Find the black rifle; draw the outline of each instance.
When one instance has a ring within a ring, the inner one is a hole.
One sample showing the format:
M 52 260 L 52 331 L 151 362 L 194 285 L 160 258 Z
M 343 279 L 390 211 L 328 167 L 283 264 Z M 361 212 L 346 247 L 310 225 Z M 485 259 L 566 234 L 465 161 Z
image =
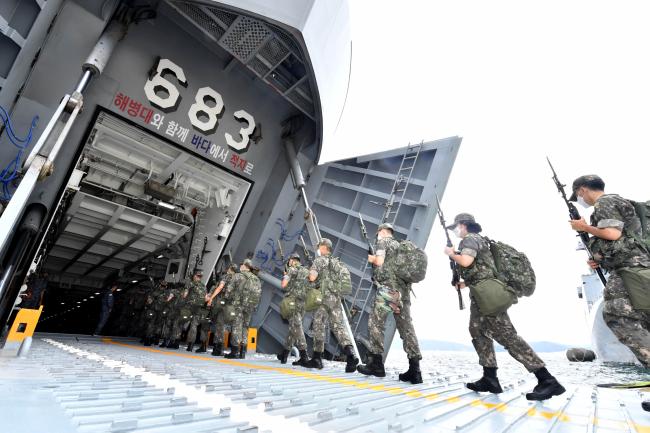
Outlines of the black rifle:
M 303 253 L 305 257 L 305 259 L 308 263 L 309 267 L 310 266 L 313 264 L 313 260 L 311 256 L 304 240 L 303 236 L 301 234 L 300 239 L 303 249 Z
M 553 174 L 552 178 L 559 192 L 568 208 L 569 213 L 571 220 L 577 220 L 581 219 L 581 216 L 574 204 L 566 198 L 565 189 L 564 190 L 565 185 L 561 183 L 548 157 L 547 160 Z M 589 234 L 585 232 L 578 232 L 577 236 L 579 237 L 587 252 L 590 260 L 594 260 L 594 256 L 589 247 Z M 607 281 L 603 273 L 602 269 L 599 267 L 595 269 L 603 285 L 606 285 Z
M 459 304 L 459 309 L 462 310 L 465 308 L 460 287 L 460 275 L 459 266 L 450 256 L 450 267 L 452 271 L 452 276 L 451 285 L 455 287 L 457 291 L 458 298 Z M 453 244 L 449 235 L 446 223 L 437 194 L 435 194 L 436 201 L 438 210 L 437 211 L 439 218 L 445 232 L 446 237 L 447 241 L 447 247 L 453 247 Z
M 368 252 L 369 254 L 374 256 L 375 254 L 374 246 L 373 245 L 368 237 L 367 231 L 361 214 L 359 213 L 358 212 L 359 218 L 359 223 L 363 238 L 365 239 L 368 245 Z

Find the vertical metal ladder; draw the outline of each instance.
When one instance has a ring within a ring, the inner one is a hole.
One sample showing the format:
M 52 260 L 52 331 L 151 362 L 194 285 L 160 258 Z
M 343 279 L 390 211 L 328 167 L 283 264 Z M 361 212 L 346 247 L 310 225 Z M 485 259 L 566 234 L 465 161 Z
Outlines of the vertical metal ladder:
M 413 171 L 417 162 L 422 147 L 423 141 L 414 145 L 409 144 L 404 153 L 398 170 L 396 174 L 390 197 L 387 202 L 383 204 L 386 208 L 381 222 L 395 224 L 406 191 L 410 183 Z M 358 310 L 352 319 L 352 330 L 354 335 L 356 335 L 361 321 L 360 319 L 368 304 L 372 293 L 372 276 L 373 270 L 370 264 L 366 261 L 358 286 L 351 304 L 351 310 Z M 361 308 L 357 309 L 356 304 L 359 299 L 363 299 Z

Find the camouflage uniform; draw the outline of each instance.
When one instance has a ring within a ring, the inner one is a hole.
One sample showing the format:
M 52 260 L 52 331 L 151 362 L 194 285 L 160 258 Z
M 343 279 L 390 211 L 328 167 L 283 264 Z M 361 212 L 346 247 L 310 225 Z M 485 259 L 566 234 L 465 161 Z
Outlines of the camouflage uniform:
M 403 343 L 403 348 L 409 359 L 422 359 L 417 338 L 412 321 L 410 309 L 410 293 L 411 285 L 398 278 L 395 274 L 394 269 L 397 250 L 400 243 L 392 237 L 385 237 L 378 241 L 376 247 L 376 256 L 385 258 L 382 266 L 373 268 L 373 277 L 378 290 L 368 324 L 369 340 L 369 351 L 374 354 L 384 354 L 384 342 L 385 324 L 388 314 L 392 312 L 396 322 L 396 326 Z
M 603 295 L 603 317 L 607 325 L 621 342 L 628 347 L 645 367 L 650 367 L 650 313 L 634 309 L 632 305 L 627 291 L 617 270 L 627 267 L 650 267 L 650 255 L 634 238 L 641 239 L 641 224 L 631 203 L 617 195 L 611 194 L 604 194 L 596 201 L 591 219 L 591 225 L 600 228 L 616 228 L 622 231 L 622 236 L 618 240 L 613 241 L 592 237 L 590 241 L 590 247 L 599 264 L 610 273 Z
M 224 316 L 226 306 L 231 304 L 238 284 L 242 275 L 238 274 L 228 274 L 224 279 L 224 287 L 220 293 L 213 301 L 213 316 L 216 316 L 215 326 L 214 343 L 217 344 L 223 344 L 226 327 L 231 324 L 230 319 Z
M 469 330 L 474 347 L 479 357 L 479 362 L 483 367 L 496 368 L 497 364 L 494 349 L 493 340 L 495 340 L 505 348 L 511 356 L 525 366 L 530 373 L 545 367 L 544 363 L 528 344 L 518 334 L 506 312 L 489 316 L 481 315 L 476 302 L 470 294 L 471 301 Z M 486 279 L 496 278 L 495 271 L 496 267 L 487 241 L 477 234 L 469 233 L 461 242 L 459 246 L 461 254 L 470 256 L 475 258 L 474 263 L 468 268 L 459 267 L 464 281 L 467 286 L 473 286 Z
M 230 346 L 237 346 L 242 343 L 247 344 L 248 329 L 253 314 L 258 306 L 261 294 L 261 283 L 258 277 L 249 271 L 243 271 L 239 274 L 238 285 L 231 304 L 235 307 L 236 315 L 232 326 L 231 341 Z
M 199 324 L 205 323 L 207 316 L 207 309 L 205 305 L 206 286 L 200 281 L 193 281 L 186 287 L 187 295 L 180 309 L 180 313 L 177 320 L 178 324 L 175 328 L 174 339 L 176 340 L 180 339 L 180 331 L 183 324 L 189 324 L 186 340 L 187 343 L 192 344 L 195 342 Z
M 308 280 L 309 270 L 299 264 L 290 268 L 285 277 L 289 280 L 285 289 L 285 296 L 292 296 L 295 301 L 295 312 L 287 319 L 289 323 L 287 336 L 285 341 L 284 348 L 290 351 L 294 344 L 300 350 L 306 350 L 307 346 L 302 324 L 305 312 L 304 306 L 308 284 Z
M 165 302 L 168 294 L 166 288 L 160 284 L 155 291 L 149 295 L 151 302 L 147 301 L 147 308 L 149 315 L 147 319 L 146 333 L 144 334 L 148 337 L 160 337 L 162 334 L 163 320 L 164 322 L 163 310 L 165 307 Z
M 165 293 L 163 300 L 163 304 L 161 312 L 161 320 L 160 318 L 161 327 L 159 331 L 160 335 L 163 340 L 168 340 L 172 338 L 173 324 L 177 314 L 176 306 L 177 300 L 180 295 L 180 291 L 172 284 Z M 167 300 L 171 295 L 171 299 Z
M 316 309 L 313 315 L 312 326 L 314 343 L 313 348 L 314 352 L 322 353 L 324 349 L 328 320 L 333 333 L 341 346 L 351 346 L 352 343 L 343 323 L 346 319 L 343 313 L 340 295 L 331 292 L 323 293 L 322 304 Z M 326 274 L 330 259 L 330 255 L 316 257 L 310 270 L 317 272 L 318 276 L 314 283 L 319 286 L 319 280 Z
M 221 280 L 213 290 L 223 283 L 224 285 L 221 291 L 214 299 L 210 307 L 208 307 L 208 318 L 210 326 L 214 327 L 215 336 L 214 341 L 217 342 L 216 334 L 216 330 L 219 319 L 223 312 L 223 306 L 225 305 L 220 302 L 224 299 L 224 294 L 228 289 L 228 284 L 232 278 L 232 274 L 226 273 Z M 208 326 L 201 326 L 200 337 L 199 337 L 202 344 L 208 343 Z M 224 331 L 222 323 L 221 328 L 222 340 Z

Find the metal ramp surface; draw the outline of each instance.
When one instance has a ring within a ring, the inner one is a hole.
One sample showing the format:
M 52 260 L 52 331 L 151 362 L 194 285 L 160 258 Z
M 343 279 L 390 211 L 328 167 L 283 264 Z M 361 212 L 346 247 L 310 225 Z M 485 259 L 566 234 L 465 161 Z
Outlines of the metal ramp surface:
M 425 373 L 425 382 L 417 387 L 396 381 L 397 370 L 389 368 L 385 379 L 370 378 L 357 374 L 344 374 L 341 363 L 328 362 L 321 372 L 283 365 L 266 355 L 253 355 L 247 360 L 236 361 L 184 352 L 142 347 L 132 340 L 100 338 L 41 333 L 36 339 L 27 358 L 0 357 L 0 431 L 7 432 L 254 432 L 259 431 L 304 432 L 451 432 L 629 432 L 650 433 L 650 415 L 642 411 L 639 403 L 644 394 L 636 391 L 623 391 L 568 384 L 566 394 L 543 403 L 527 402 L 523 394 L 534 384 L 524 381 L 507 384 L 502 395 L 480 395 L 463 388 L 467 377 Z

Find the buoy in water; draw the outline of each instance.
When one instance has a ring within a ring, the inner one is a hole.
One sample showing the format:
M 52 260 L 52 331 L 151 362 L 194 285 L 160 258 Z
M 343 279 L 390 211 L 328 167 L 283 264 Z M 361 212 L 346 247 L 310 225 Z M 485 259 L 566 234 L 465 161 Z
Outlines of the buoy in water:
M 580 348 L 572 348 L 567 350 L 566 355 L 568 360 L 572 362 L 593 362 L 596 358 L 596 354 L 592 350 Z

